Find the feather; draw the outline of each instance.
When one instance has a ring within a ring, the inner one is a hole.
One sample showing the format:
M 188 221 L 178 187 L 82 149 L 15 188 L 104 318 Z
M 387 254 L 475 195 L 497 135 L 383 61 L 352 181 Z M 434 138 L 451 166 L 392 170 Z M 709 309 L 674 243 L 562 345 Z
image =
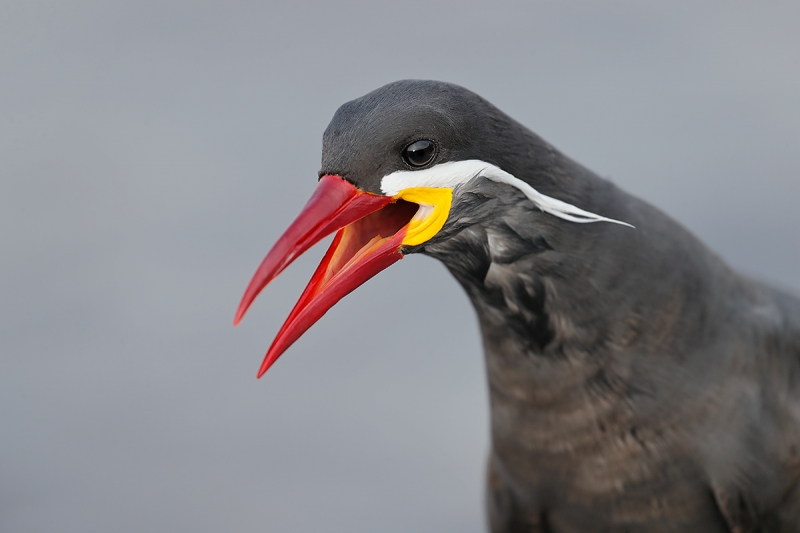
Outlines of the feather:
M 563 201 L 543 194 L 527 183 L 494 165 L 480 160 L 475 159 L 442 163 L 426 169 L 414 171 L 403 170 L 394 172 L 381 179 L 381 189 L 386 195 L 394 196 L 404 189 L 415 187 L 430 187 L 435 188 L 444 187 L 453 188 L 458 185 L 466 183 L 476 178 L 481 177 L 512 186 L 519 190 L 537 207 L 542 211 L 568 221 L 578 223 L 609 222 L 634 228 L 631 224 L 595 214 Z

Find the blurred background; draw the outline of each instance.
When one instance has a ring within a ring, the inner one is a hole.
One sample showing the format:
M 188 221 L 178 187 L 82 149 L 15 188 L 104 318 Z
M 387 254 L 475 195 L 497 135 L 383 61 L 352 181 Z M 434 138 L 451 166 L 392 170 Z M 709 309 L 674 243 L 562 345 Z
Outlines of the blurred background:
M 264 353 L 325 250 L 322 244 L 300 259 L 261 295 L 239 328 L 230 326 L 239 298 L 257 265 L 315 188 L 323 130 L 339 105 L 396 79 L 429 78 L 459 83 L 480 94 L 582 163 L 679 219 L 738 270 L 798 293 L 800 283 L 800 3 L 581 1 L 488 2 L 138 2 L 4 2 L 0 11 L 0 532 L 480 532 L 484 529 L 483 471 L 488 445 L 488 414 L 481 348 L 473 311 L 461 289 L 438 262 L 417 255 L 402 261 L 341 302 L 293 346 L 261 381 L 254 378 Z

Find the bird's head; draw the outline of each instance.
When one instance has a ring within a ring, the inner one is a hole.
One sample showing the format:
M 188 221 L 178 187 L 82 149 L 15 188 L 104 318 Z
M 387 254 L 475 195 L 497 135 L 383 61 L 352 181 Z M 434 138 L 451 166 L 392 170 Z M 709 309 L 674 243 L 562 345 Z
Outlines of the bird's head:
M 277 358 L 335 303 L 382 270 L 408 254 L 446 240 L 469 227 L 478 226 L 495 217 L 506 203 L 497 201 L 500 194 L 510 194 L 526 203 L 528 207 L 569 222 L 617 222 L 544 194 L 517 176 L 530 174 L 534 167 L 550 168 L 553 149 L 535 135 L 477 95 L 459 86 L 440 82 L 407 80 L 390 84 L 339 107 L 324 135 L 319 185 L 307 204 L 261 263 L 242 299 L 233 324 L 237 324 L 260 291 L 297 257 L 326 236 L 337 233 L 315 273 L 271 345 L 259 372 L 259 378 Z M 538 173 L 552 185 L 553 178 L 547 171 Z M 559 183 L 562 189 L 570 183 Z

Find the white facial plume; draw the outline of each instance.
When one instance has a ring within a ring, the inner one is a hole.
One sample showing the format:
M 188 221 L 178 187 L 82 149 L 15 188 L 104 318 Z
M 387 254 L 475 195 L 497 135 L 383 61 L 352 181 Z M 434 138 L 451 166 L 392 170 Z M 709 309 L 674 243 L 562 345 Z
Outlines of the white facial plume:
M 423 170 L 407 171 L 396 171 L 384 177 L 381 182 L 381 191 L 388 196 L 395 196 L 402 190 L 415 187 L 450 188 L 466 183 L 480 176 L 500 183 L 504 183 L 517 188 L 536 206 L 542 211 L 562 219 L 577 223 L 608 222 L 633 227 L 631 224 L 597 215 L 560 200 L 542 194 L 525 182 L 494 165 L 480 160 L 465 160 L 442 163 Z

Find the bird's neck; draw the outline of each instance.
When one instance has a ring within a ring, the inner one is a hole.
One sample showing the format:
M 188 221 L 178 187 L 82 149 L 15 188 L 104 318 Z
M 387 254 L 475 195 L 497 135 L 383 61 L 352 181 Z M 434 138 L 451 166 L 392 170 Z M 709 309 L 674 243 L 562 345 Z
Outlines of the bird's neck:
M 607 213 L 636 225 L 635 229 L 605 223 L 578 224 L 557 220 L 534 209 L 514 212 L 514 217 L 499 215 L 479 225 L 473 225 L 424 251 L 442 260 L 466 290 L 476 310 L 482 330 L 492 411 L 492 431 L 496 450 L 499 445 L 557 453 L 562 446 L 578 446 L 577 437 L 601 438 L 600 433 L 645 422 L 633 419 L 669 403 L 673 399 L 660 397 L 664 385 L 653 380 L 653 376 L 690 372 L 696 381 L 711 380 L 716 367 L 700 357 L 705 341 L 724 320 L 725 307 L 714 304 L 736 281 L 719 260 L 683 229 L 655 209 L 635 200 L 621 208 L 628 198 L 618 198 L 617 212 Z M 678 383 L 673 388 L 684 402 Z M 649 397 L 659 397 L 658 402 L 650 402 Z

